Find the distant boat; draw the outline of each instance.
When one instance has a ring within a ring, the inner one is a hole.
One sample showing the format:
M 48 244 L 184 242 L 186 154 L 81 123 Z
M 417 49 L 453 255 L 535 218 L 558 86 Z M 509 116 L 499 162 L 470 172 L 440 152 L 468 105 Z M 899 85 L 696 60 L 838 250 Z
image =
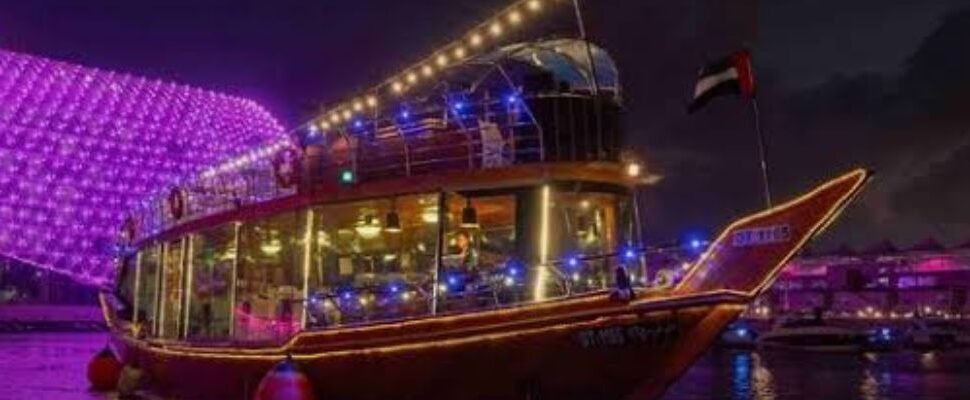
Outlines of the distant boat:
M 758 338 L 759 334 L 753 327 L 746 323 L 742 322 L 735 322 L 727 327 L 721 335 L 720 340 L 720 345 L 727 348 L 738 349 L 750 349 L 757 346 Z
M 863 331 L 849 327 L 833 325 L 817 316 L 812 318 L 806 318 L 796 317 L 784 319 L 776 323 L 772 329 L 761 336 L 758 341 L 759 347 L 768 348 L 829 352 L 854 352 L 863 350 L 868 339 L 868 334 Z
M 906 332 L 906 342 L 912 348 L 919 350 L 936 350 L 957 347 L 970 347 L 970 333 L 956 324 L 949 321 L 930 321 L 923 319 L 914 319 L 911 323 L 910 329 Z

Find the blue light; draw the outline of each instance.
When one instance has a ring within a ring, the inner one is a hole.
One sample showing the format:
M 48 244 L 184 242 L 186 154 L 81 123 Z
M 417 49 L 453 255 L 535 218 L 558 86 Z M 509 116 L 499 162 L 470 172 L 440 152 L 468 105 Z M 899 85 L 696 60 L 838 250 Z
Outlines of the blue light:
M 350 300 L 352 296 L 352 293 L 348 291 L 349 292 L 344 292 L 341 297 L 345 300 Z
M 518 269 L 513 267 L 509 269 L 509 275 L 514 276 L 518 275 Z
M 354 123 L 354 127 L 358 129 L 362 128 L 363 126 L 363 122 L 360 120 L 356 120 Z
M 409 119 L 411 115 L 409 111 L 408 110 L 404 110 L 400 113 L 400 117 L 405 120 Z
M 574 268 L 578 266 L 579 265 L 579 261 L 578 258 L 574 257 L 572 257 L 567 260 L 567 265 Z
M 699 239 L 694 239 L 690 241 L 690 244 L 691 248 L 696 250 L 700 248 L 703 244 Z
M 629 260 L 631 260 L 635 259 L 637 255 L 635 251 L 632 249 L 627 249 L 624 253 L 624 257 Z
M 519 98 L 518 96 L 513 94 L 514 95 L 509 95 L 506 100 L 508 104 L 512 105 L 517 103 L 519 102 Z
M 745 328 L 740 328 L 736 329 L 736 334 L 741 337 L 746 337 L 748 334 L 748 330 Z
M 448 283 L 453 286 L 456 285 L 457 285 L 458 282 L 456 277 L 452 276 L 448 278 Z
M 453 109 L 457 112 L 461 112 L 465 107 L 465 103 L 460 101 L 458 102 L 457 102 L 453 105 Z
M 390 287 L 390 291 L 393 293 L 397 293 L 399 290 L 398 286 L 396 285 L 391 285 Z

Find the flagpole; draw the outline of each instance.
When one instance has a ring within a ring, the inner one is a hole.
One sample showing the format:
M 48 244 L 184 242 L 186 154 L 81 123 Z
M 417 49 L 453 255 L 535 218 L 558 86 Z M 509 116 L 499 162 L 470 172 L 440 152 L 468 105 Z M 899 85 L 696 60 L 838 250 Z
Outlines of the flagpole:
M 587 56 L 594 99 L 596 123 L 597 124 L 596 131 L 597 143 L 596 156 L 599 157 L 603 152 L 603 126 L 600 93 L 597 70 L 593 56 L 593 51 L 591 43 L 588 38 L 585 23 L 580 4 L 580 0 L 572 0 L 573 4 L 579 32 L 580 38 L 584 43 Z
M 764 192 L 764 196 L 767 208 L 771 208 L 773 203 L 772 203 L 768 165 L 768 156 L 767 152 L 766 141 L 762 127 L 759 107 L 756 96 L 750 97 L 753 114 L 755 129 L 757 135 L 761 169 Z

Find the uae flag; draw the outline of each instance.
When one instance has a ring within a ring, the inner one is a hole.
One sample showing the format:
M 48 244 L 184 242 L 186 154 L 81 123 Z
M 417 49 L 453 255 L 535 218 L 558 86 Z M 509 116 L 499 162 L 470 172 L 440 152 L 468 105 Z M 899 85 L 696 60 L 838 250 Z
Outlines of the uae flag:
M 688 112 L 692 113 L 698 110 L 708 103 L 712 98 L 723 95 L 741 95 L 749 98 L 755 96 L 755 86 L 750 53 L 746 50 L 740 50 L 724 58 L 708 64 L 701 70 L 695 87 L 693 100 L 688 107 Z

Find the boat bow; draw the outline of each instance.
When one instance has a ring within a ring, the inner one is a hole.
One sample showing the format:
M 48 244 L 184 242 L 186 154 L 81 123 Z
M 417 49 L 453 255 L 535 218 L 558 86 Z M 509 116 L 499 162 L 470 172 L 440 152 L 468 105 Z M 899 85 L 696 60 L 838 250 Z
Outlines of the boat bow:
M 814 236 L 822 230 L 854 199 L 871 175 L 867 170 L 857 169 L 825 183 L 791 201 L 740 219 L 729 225 L 690 268 L 685 277 L 674 290 L 675 294 L 686 295 L 717 291 L 732 292 L 752 297 L 757 295 L 772 283 L 786 262 L 792 257 Z

